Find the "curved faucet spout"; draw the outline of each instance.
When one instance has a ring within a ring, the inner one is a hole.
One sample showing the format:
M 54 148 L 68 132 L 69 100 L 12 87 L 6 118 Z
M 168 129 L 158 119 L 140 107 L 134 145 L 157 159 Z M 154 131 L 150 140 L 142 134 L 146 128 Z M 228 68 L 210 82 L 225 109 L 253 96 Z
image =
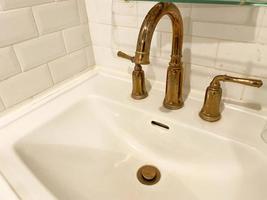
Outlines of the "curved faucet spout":
M 171 57 L 172 59 L 172 63 L 177 63 L 181 61 L 182 54 L 183 36 L 183 21 L 179 9 L 172 3 L 158 3 L 151 9 L 147 15 L 144 20 L 141 28 L 139 34 L 134 62 L 137 64 L 150 64 L 149 58 L 151 45 L 153 34 L 158 23 L 163 16 L 168 15 L 172 22 L 173 34 L 172 49 L 172 53 Z

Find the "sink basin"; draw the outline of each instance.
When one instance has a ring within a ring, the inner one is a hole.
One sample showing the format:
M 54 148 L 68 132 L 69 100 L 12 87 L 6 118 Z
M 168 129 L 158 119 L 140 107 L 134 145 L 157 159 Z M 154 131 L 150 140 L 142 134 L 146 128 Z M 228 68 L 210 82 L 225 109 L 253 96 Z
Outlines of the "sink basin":
M 16 113 L 2 119 L 3 123 L 0 133 L 0 169 L 21 199 L 30 200 L 54 199 L 67 200 L 137 200 L 163 200 L 173 200 L 177 199 L 190 200 L 266 200 L 267 192 L 267 144 L 263 142 L 261 135 L 266 125 L 266 119 L 254 113 L 226 106 L 223 119 L 219 122 L 212 124 L 201 120 L 197 115 L 202 102 L 195 97 L 189 97 L 186 102 L 185 108 L 177 111 L 168 111 L 161 107 L 164 92 L 155 84 L 155 89 L 151 90 L 149 98 L 142 101 L 132 100 L 129 95 L 131 83 L 122 77 L 108 75 L 103 72 L 89 72 L 83 79 L 55 92 L 42 99 L 39 103 L 26 107 L 20 114 Z M 146 164 L 155 166 L 161 171 L 161 179 L 157 184 L 149 186 L 143 184 L 138 181 L 136 174 L 139 168 Z

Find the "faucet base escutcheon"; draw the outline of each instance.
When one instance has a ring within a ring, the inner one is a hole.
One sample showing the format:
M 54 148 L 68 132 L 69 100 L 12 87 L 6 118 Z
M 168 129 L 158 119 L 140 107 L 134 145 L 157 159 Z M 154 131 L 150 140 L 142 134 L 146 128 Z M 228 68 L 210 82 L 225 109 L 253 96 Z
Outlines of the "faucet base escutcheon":
M 142 66 L 140 64 L 136 64 L 133 72 L 132 73 L 132 83 L 133 81 L 132 92 L 131 96 L 133 99 L 140 100 L 146 98 L 148 95 L 146 88 L 145 81 L 145 75 L 143 69 L 142 71 Z
M 163 106 L 168 109 L 174 110 L 182 108 L 184 104 L 184 102 L 182 98 L 182 90 L 183 84 L 182 86 L 183 78 L 183 71 L 182 64 L 178 65 L 174 64 L 170 64 L 169 68 L 168 66 L 166 88 L 165 97 L 163 102 Z

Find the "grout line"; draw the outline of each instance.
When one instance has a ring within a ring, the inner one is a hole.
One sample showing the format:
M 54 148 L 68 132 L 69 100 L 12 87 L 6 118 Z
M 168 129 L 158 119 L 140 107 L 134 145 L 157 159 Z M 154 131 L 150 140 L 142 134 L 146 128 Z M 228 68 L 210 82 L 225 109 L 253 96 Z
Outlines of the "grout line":
M 52 74 L 52 72 L 48 63 L 47 64 L 48 71 L 51 77 L 52 83 L 53 81 L 53 86 L 52 87 L 56 84 L 54 78 Z
M 218 60 L 219 50 L 221 43 L 220 39 L 219 41 L 218 39 L 217 44 L 215 56 L 214 69 L 218 68 L 217 67 Z
M 41 34 L 39 29 L 37 23 L 36 19 L 34 15 L 33 7 L 31 7 L 31 14 L 33 18 L 35 26 L 35 28 L 38 34 L 38 36 L 39 38 Z
M 20 68 L 20 72 L 19 72 L 15 74 L 14 75 L 18 74 L 18 73 L 22 73 L 23 71 L 22 65 L 21 64 L 18 58 L 17 54 L 15 50 L 14 45 L 9 46 L 11 47 L 16 59 L 16 63 L 18 64 Z
M 66 40 L 63 33 L 64 30 L 61 30 L 60 33 L 61 36 L 63 41 L 65 54 L 66 56 L 68 53 L 66 45 Z
M 1 106 L 2 104 L 4 109 L 1 111 L 0 112 L 0 113 L 8 108 L 6 106 L 1 95 L 0 96 L 0 100 Z

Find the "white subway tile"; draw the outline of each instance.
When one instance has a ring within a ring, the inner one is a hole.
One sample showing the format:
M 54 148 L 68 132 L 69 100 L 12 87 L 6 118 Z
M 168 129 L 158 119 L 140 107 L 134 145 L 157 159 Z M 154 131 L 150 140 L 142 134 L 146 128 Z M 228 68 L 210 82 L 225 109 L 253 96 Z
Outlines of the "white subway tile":
M 215 5 L 194 5 L 192 8 L 192 12 L 191 16 L 193 21 L 208 22 L 222 23 L 229 24 L 250 25 L 257 25 L 259 22 L 259 18 L 261 18 L 262 20 L 263 12 L 260 12 L 260 8 L 259 7 L 247 6 L 237 6 Z
M 219 45 L 218 53 L 217 57 L 216 66 L 222 70 L 225 70 L 248 75 L 253 76 L 257 75 L 258 76 L 262 76 L 267 77 L 267 57 L 265 56 L 267 52 L 267 45 L 261 45 L 254 43 L 244 43 L 236 42 L 222 41 Z
M 0 48 L 0 81 L 16 74 L 21 72 L 21 68 L 20 67 L 16 56 L 12 48 L 13 47 L 8 47 L 4 48 Z
M 184 77 L 185 91 L 188 91 L 192 89 L 200 91 L 202 91 L 204 96 L 204 93 L 206 89 L 209 85 L 214 75 L 214 70 L 210 68 L 205 67 L 198 65 L 191 64 L 188 64 L 184 65 Z
M 123 0 L 113 0 L 112 10 L 113 14 L 123 15 L 127 15 L 136 16 L 137 14 L 137 2 L 126 2 Z
M 161 33 L 161 56 L 167 59 L 170 58 L 172 46 L 172 34 L 170 33 Z M 184 37 L 183 43 L 183 47 L 185 47 L 185 39 Z
M 113 26 L 109 25 L 94 23 L 90 23 L 89 26 L 89 28 L 93 45 L 109 47 L 111 47 L 112 35 L 112 27 Z
M 251 25 L 257 27 L 262 26 L 264 20 L 265 12 L 266 8 L 263 6 L 259 7 L 255 7 L 254 5 L 253 9 L 254 8 L 253 12 L 251 12 L 251 17 L 249 21 L 249 18 L 246 24 L 248 25 Z
M 148 14 L 148 13 L 152 7 L 157 3 L 155 2 L 145 2 L 139 1 L 141 2 L 137 2 L 137 15 L 143 17 Z M 191 13 L 191 5 L 189 4 L 183 4 L 175 3 L 175 4 L 178 8 L 181 13 L 182 17 L 185 18 L 190 17 Z
M 84 70 L 88 67 L 88 64 L 86 55 L 84 50 L 77 51 L 71 54 L 56 60 L 48 64 L 54 81 L 56 83 L 60 82 Z
M 66 46 L 67 52 L 72 52 L 80 49 L 83 47 L 87 46 L 92 43 L 91 42 L 90 34 L 89 30 L 88 25 L 80 25 L 82 26 L 73 27 L 69 29 L 64 30 L 63 33 L 64 39 Z
M 238 41 L 252 42 L 256 41 L 257 37 L 259 33 L 259 29 L 260 28 L 251 26 L 235 25 L 228 24 L 212 23 L 197 22 L 193 22 L 191 27 L 192 35 L 197 36 L 203 37 L 214 38 L 229 40 Z
M 0 112 L 4 110 L 5 108 L 5 107 L 1 99 L 0 100 Z
M 189 34 L 191 22 L 191 5 L 189 4 L 177 4 L 176 2 L 176 4 L 179 9 L 180 10 L 183 22 L 183 30 L 185 35 Z M 170 21 L 169 18 L 168 20 Z
M 259 32 L 259 37 L 257 38 L 257 42 L 261 43 L 265 43 L 266 45 L 267 41 L 267 27 L 262 27 Z
M 15 45 L 14 48 L 20 63 L 24 71 L 28 70 L 32 68 L 40 65 L 64 55 L 66 53 L 65 50 L 64 42 L 62 36 L 60 32 L 56 32 L 58 33 L 54 33 L 40 37 L 36 39 L 31 40 Z
M 143 16 L 147 15 L 147 14 L 152 7 L 157 3 L 155 2 L 145 2 L 139 1 L 141 2 L 137 2 L 137 12 L 138 16 Z
M 157 31 L 166 32 L 172 33 L 172 23 L 168 16 L 164 16 L 159 22 L 156 28 Z M 140 27 L 142 23 L 143 22 L 141 22 Z
M 52 86 L 53 84 L 47 65 L 45 65 L 37 68 L 24 73 L 19 74 L 15 76 L 0 83 L 0 95 L 6 107 L 8 108 L 15 104 L 16 104 L 39 93 Z
M 88 21 L 88 17 L 86 8 L 86 4 L 85 0 L 77 0 L 78 4 L 79 13 L 80 15 L 80 19 L 81 23 L 87 23 Z
M 248 73 L 246 73 L 247 75 L 252 76 L 256 76 L 260 77 L 267 78 L 267 44 L 263 45 L 259 44 L 258 46 L 257 44 L 256 55 L 255 60 L 250 61 L 252 62 L 252 63 L 249 69 Z
M 0 12 L 0 25 L 1 29 L 0 34 L 0 47 L 2 47 L 15 43 L 28 39 L 35 37 L 38 34 L 35 25 L 34 19 L 30 8 L 24 8 L 26 9 L 22 9 L 14 10 L 10 11 Z
M 195 37 L 191 37 L 185 36 L 183 42 L 183 62 L 188 63 L 192 63 L 198 65 L 213 67 L 215 66 L 216 57 L 218 46 L 218 41 L 214 39 L 203 38 Z M 162 42 L 161 40 L 162 49 L 161 56 L 165 58 L 170 58 L 172 45 L 172 34 L 168 33 L 162 33 Z
M 115 46 L 122 48 L 134 49 L 136 46 L 136 44 L 138 36 L 139 31 L 137 29 L 131 28 L 122 27 L 116 28 L 114 26 L 113 31 L 113 37 L 112 39 Z
M 55 31 L 61 30 L 72 26 L 77 25 L 80 23 L 80 18 L 77 4 L 76 0 L 69 0 L 67 1 L 62 1 L 49 4 L 40 5 L 40 6 L 33 7 L 33 11 L 37 25 L 38 29 L 41 34 L 48 33 Z
M 86 47 L 85 50 L 87 60 L 88 64 L 88 66 L 94 66 L 95 64 L 95 58 L 93 48 L 92 46 L 88 46 L 90 47 Z
M 166 78 L 167 68 L 168 68 L 170 59 L 166 59 L 157 57 L 152 57 L 151 55 L 150 60 L 150 64 L 148 65 L 143 66 L 143 70 L 145 71 L 146 78 L 151 79 L 149 80 L 154 80 L 159 81 L 164 83 L 166 82 Z M 134 65 L 130 66 L 132 67 L 129 73 L 132 73 Z
M 190 36 L 184 36 L 183 40 L 183 44 L 182 61 L 185 63 L 193 63 L 195 62 L 190 62 L 194 59 L 192 53 L 192 49 L 191 51 L 192 47 L 190 46 L 194 45 L 192 43 L 192 37 Z M 168 56 L 170 56 L 171 52 L 170 50 L 172 47 L 171 42 L 169 48 Z M 167 56 L 166 51 L 165 54 L 163 50 L 162 56 Z M 170 36 L 170 41 L 172 40 L 172 36 Z M 196 62 L 195 64 L 197 64 Z
M 190 39 L 192 40 L 187 40 L 187 43 L 186 43 L 184 48 L 188 48 L 189 50 L 188 54 L 187 55 L 187 60 L 188 58 L 189 63 L 193 63 L 198 65 L 214 67 L 215 66 L 216 56 L 218 48 L 218 41 L 213 39 L 203 38 L 194 37 Z
M 168 59 L 170 58 L 172 47 L 172 34 L 170 33 L 161 33 L 161 57 Z M 183 47 L 185 48 L 186 45 L 184 44 L 188 43 L 185 41 L 187 41 L 187 37 L 183 38 Z
M 43 4 L 46 3 L 53 2 L 53 0 L 0 0 L 0 4 L 4 10 L 7 10 L 16 8 L 29 7 L 35 5 Z
M 263 7 L 264 13 L 263 19 L 262 22 L 262 26 L 267 27 L 267 8 L 265 7 Z
M 246 86 L 238 84 L 233 84 L 225 82 L 224 81 L 221 85 L 223 93 L 222 92 L 222 97 L 226 99 L 238 100 L 239 101 L 241 99 L 243 91 L 244 91 L 244 87 Z M 224 73 L 220 73 L 222 74 L 226 74 L 225 71 Z M 224 101 L 224 100 L 225 99 L 221 100 Z
M 121 15 L 113 14 L 112 23 L 112 25 L 116 26 L 129 27 L 136 27 L 137 29 L 138 25 L 138 20 L 137 16 Z
M 103 0 L 99 1 L 91 0 L 87 0 L 87 5 L 86 3 L 88 16 L 90 22 L 98 23 L 111 24 L 112 20 L 112 0 Z M 104 5 L 106 6 L 103 6 Z
M 111 70 L 115 70 L 126 73 L 131 73 L 131 70 L 130 72 L 128 71 L 133 65 L 132 63 L 125 59 L 119 58 L 117 55 L 117 49 L 113 49 L 99 46 L 93 46 L 95 61 L 96 65 L 99 65 L 103 67 L 107 68 Z M 127 53 L 132 52 L 125 49 L 124 51 Z
M 257 52 L 256 50 L 257 46 L 256 44 L 250 43 L 231 42 L 227 41 L 221 41 L 219 45 L 218 54 L 217 56 L 216 67 L 233 72 L 246 74 L 251 66 L 252 65 L 252 61 L 255 60 Z

